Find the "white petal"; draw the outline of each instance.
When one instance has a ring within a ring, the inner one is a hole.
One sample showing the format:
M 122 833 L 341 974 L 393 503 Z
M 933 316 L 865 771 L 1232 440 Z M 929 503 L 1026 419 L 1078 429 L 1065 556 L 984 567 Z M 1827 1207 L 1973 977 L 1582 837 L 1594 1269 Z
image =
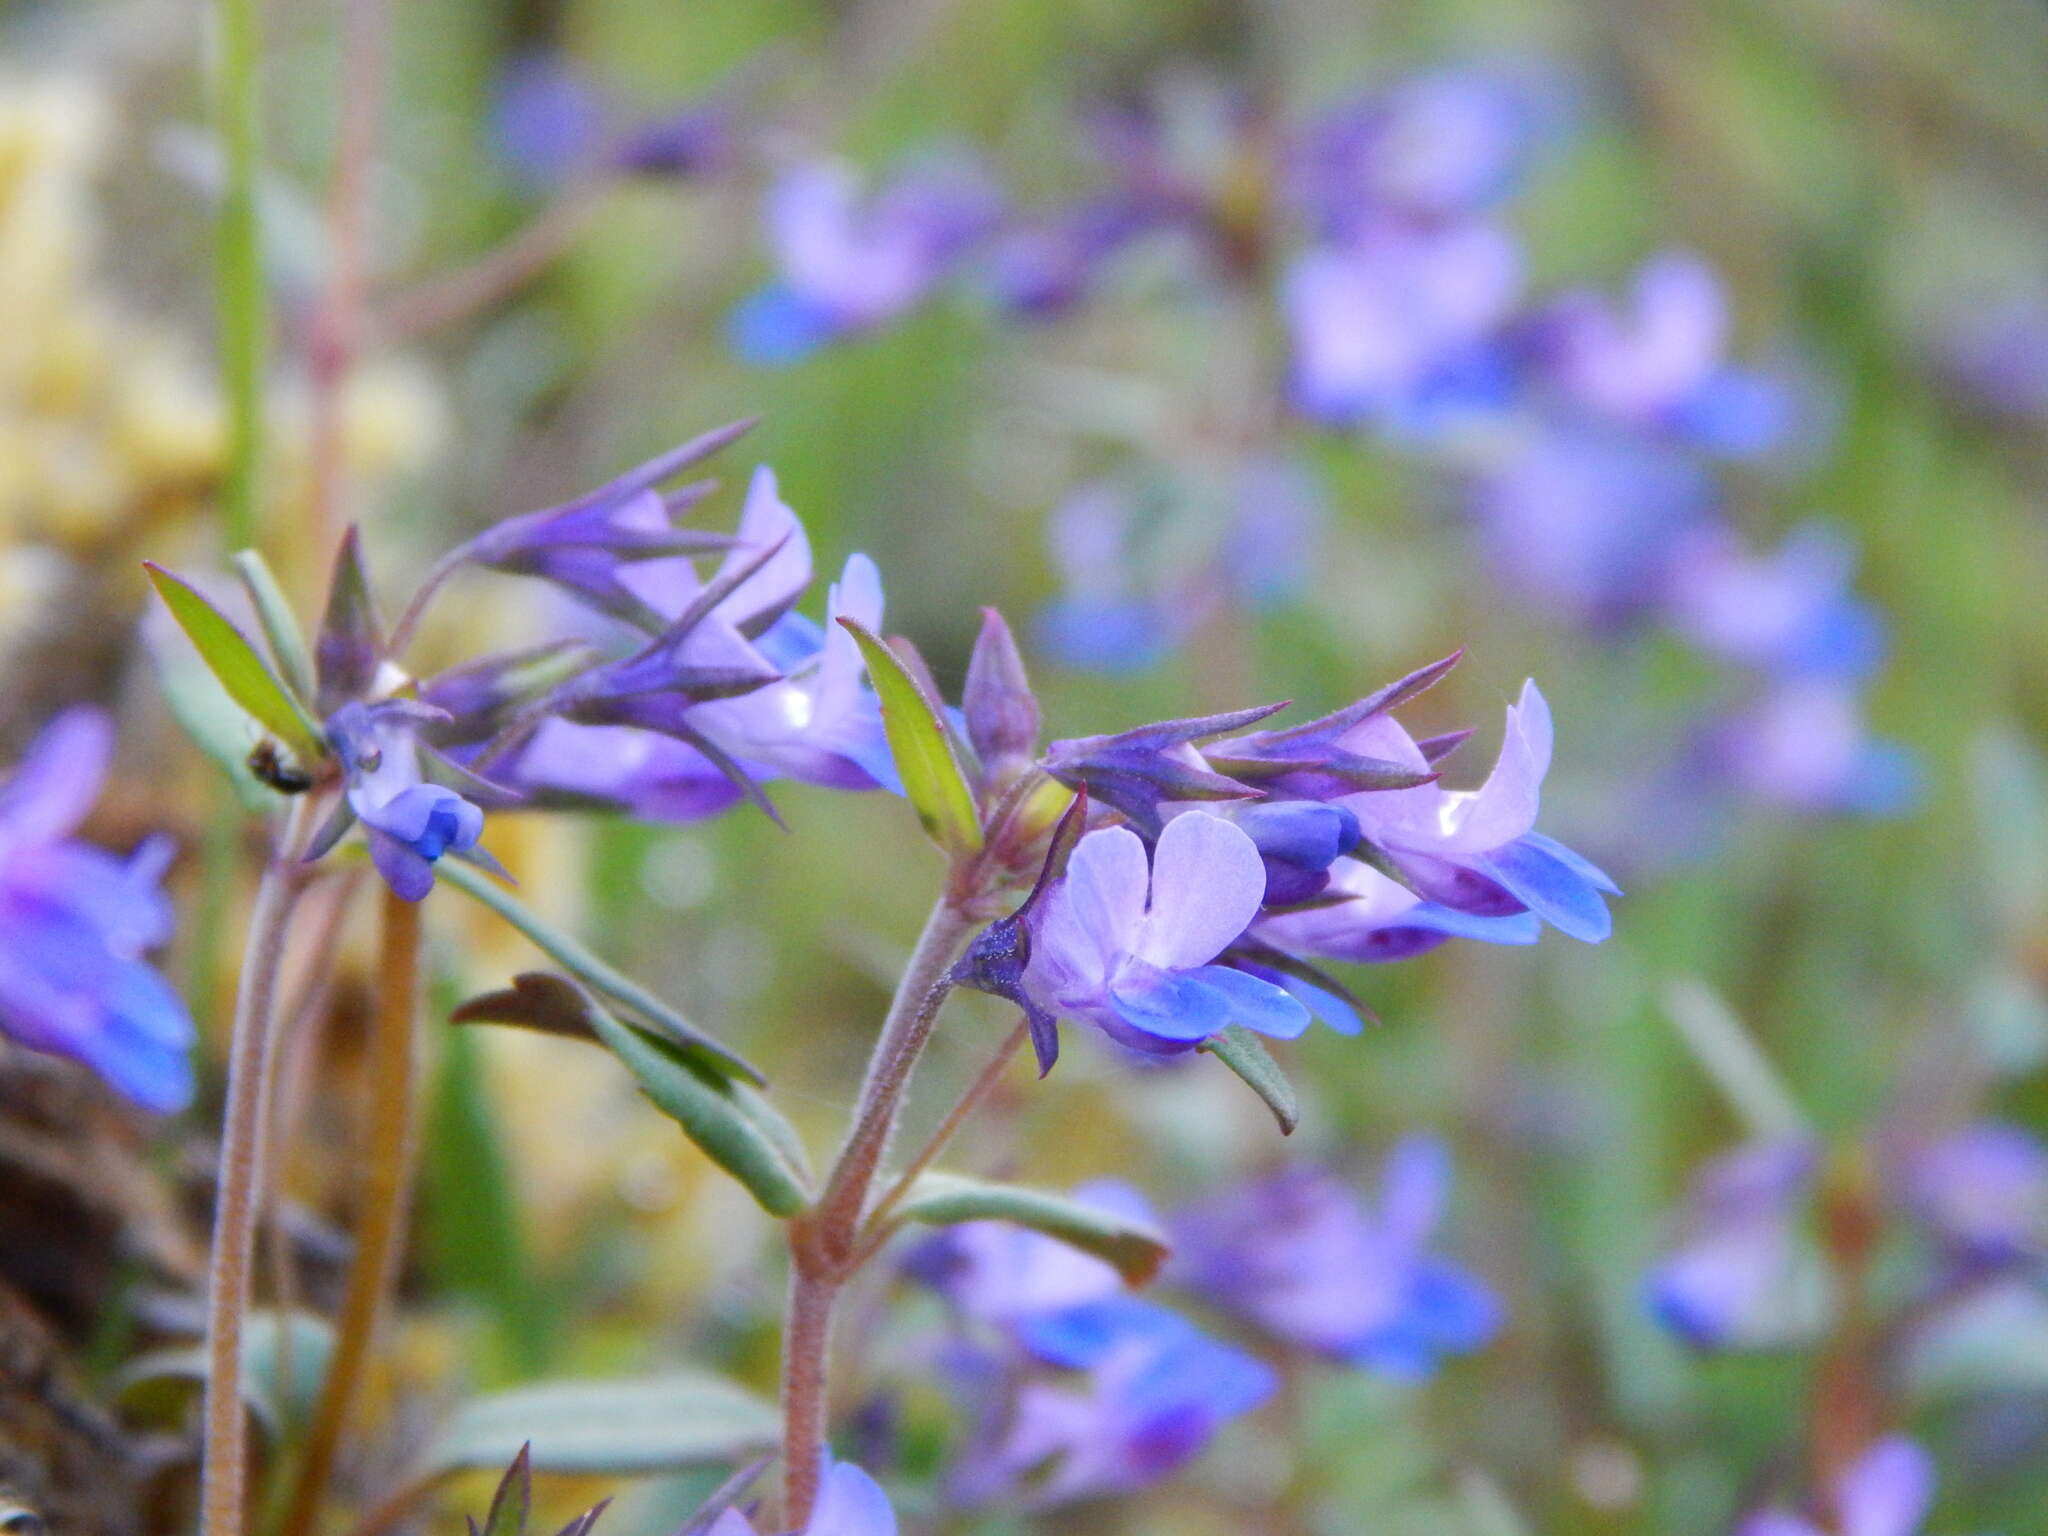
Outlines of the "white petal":
M 1167 970 L 1189 969 L 1209 963 L 1251 923 L 1264 899 L 1266 872 L 1252 838 L 1237 826 L 1204 812 L 1176 816 L 1163 830 L 1154 855 L 1150 907 L 1136 951 L 1139 958 Z
M 1485 784 L 1474 793 L 1446 796 L 1443 837 L 1439 846 L 1447 852 L 1485 852 L 1504 845 L 1534 829 L 1539 807 L 1541 787 L 1552 756 L 1553 730 L 1547 703 L 1532 681 L 1526 683 L 1519 704 L 1508 709 L 1506 734 L 1499 757 Z

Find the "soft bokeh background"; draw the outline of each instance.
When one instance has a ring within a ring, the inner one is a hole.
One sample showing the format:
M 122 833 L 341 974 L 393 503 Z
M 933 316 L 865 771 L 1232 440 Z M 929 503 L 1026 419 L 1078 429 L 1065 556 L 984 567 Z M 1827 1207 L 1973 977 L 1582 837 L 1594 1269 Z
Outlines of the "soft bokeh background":
M 1547 825 L 1615 866 L 1628 889 L 1611 943 L 1587 950 L 1551 934 L 1536 952 L 1459 946 L 1357 979 L 1386 1024 L 1355 1041 L 1319 1033 L 1289 1054 L 1310 1106 L 1297 1144 L 1361 1175 L 1398 1134 L 1435 1129 L 1458 1151 L 1454 1248 L 1505 1293 L 1514 1322 L 1498 1345 L 1411 1392 L 1322 1367 L 1167 1488 L 1130 1504 L 974 1530 L 1432 1532 L 1540 1532 L 1714 1532 L 1804 1431 L 1811 1358 L 1691 1359 L 1644 1319 L 1636 1283 L 1691 1166 L 1740 1131 L 1662 1008 L 1672 980 L 1702 978 L 1744 1019 L 1818 1124 L 1845 1137 L 1984 1060 L 1998 1068 L 1989 1108 L 2043 1127 L 2048 833 L 2035 748 L 2048 713 L 2044 418 L 1989 408 L 1945 378 L 1944 338 L 1998 296 L 2048 297 L 2048 13 L 2029 3 L 1429 3 L 856 0 L 852 3 L 432 0 L 389 8 L 390 82 L 367 246 L 375 291 L 393 292 L 473 257 L 531 220 L 548 198 L 508 170 L 490 135 L 492 95 L 508 59 L 553 48 L 649 112 L 729 78 L 773 148 L 838 150 L 871 167 L 936 142 L 965 143 L 1038 197 L 1088 182 L 1073 132 L 1077 102 L 1176 69 L 1205 69 L 1297 105 L 1432 64 L 1535 60 L 1571 82 L 1577 122 L 1514 205 L 1538 285 L 1617 280 L 1660 247 L 1695 247 L 1727 275 L 1745 341 L 1796 348 L 1831 400 L 1832 428 L 1799 474 L 1735 479 L 1732 517 L 1760 544 L 1817 515 L 1852 533 L 1894 643 L 1870 710 L 1924 758 L 1927 792 L 1913 813 L 1879 821 L 1748 813 L 1690 858 L 1663 857 L 1611 768 L 1673 728 L 1702 681 L 1668 641 L 1586 637 L 1501 601 L 1428 482 L 1399 454 L 1355 438 L 1316 443 L 1335 513 L 1306 591 L 1274 612 L 1216 617 L 1157 670 L 1105 680 L 1032 657 L 1055 736 L 1282 696 L 1327 709 L 1462 642 L 1467 664 L 1414 712 L 1423 726 L 1480 725 L 1479 764 L 1523 675 L 1539 676 L 1560 722 Z M 763 274 L 753 175 L 614 190 L 561 258 L 504 303 L 403 351 L 369 346 L 356 379 L 348 499 L 390 589 L 460 530 L 562 497 L 711 424 L 758 411 L 765 422 L 730 462 L 772 462 L 829 568 L 857 547 L 879 560 L 896 629 L 956 684 L 984 603 L 1025 619 L 1052 591 L 1043 520 L 1078 481 L 1132 456 L 1049 396 L 1044 346 L 961 301 L 772 372 L 733 357 L 724 317 Z M 16 3 L 0 11 L 0 101 L 66 81 L 106 115 L 105 152 L 74 177 L 84 246 L 15 256 L 52 232 L 47 209 L 5 233 L 0 333 L 75 286 L 77 388 L 30 382 L 0 406 L 0 485 L 28 442 L 63 437 L 67 465 L 122 485 L 57 516 L 45 489 L 8 503 L 9 735 L 86 685 L 130 699 L 129 775 L 112 816 L 159 822 L 171 780 L 187 846 L 198 848 L 220 796 L 117 653 L 86 659 L 76 615 L 136 612 L 132 553 L 206 558 L 209 428 L 177 414 L 209 391 L 208 167 L 191 6 Z M 558 1372 L 635 1369 L 690 1357 L 768 1381 L 779 1278 L 766 1226 L 598 1056 L 544 1040 L 444 1039 L 396 1401 Z M 792 789 L 783 832 L 749 812 L 687 830 L 552 826 L 493 835 L 533 898 L 766 1065 L 816 1146 L 831 1138 L 939 865 L 899 803 Z M 1220 1071 L 1145 1075 L 1079 1047 L 1046 1085 L 1017 1084 L 960 1159 L 1056 1185 L 1118 1169 L 1168 1203 L 1218 1177 L 1299 1152 Z M 282 441 L 266 540 L 308 600 L 325 553 L 308 547 L 291 482 L 292 429 L 339 107 L 338 5 L 269 12 L 264 85 Z M 2048 1440 L 1949 1403 L 1912 1410 L 1944 1466 L 1943 1531 L 2048 1531 Z M 1231 316 L 1194 308 L 1104 321 L 1090 358 L 1188 396 L 1228 371 Z M 527 956 L 447 902 L 432 922 L 442 997 L 498 981 Z M 964 1001 L 931 1060 L 928 1103 L 972 1070 L 1006 1017 Z M 684 1494 L 628 1489 L 605 1528 L 654 1532 Z M 314 1206 L 342 1124 L 315 1138 L 291 1176 Z M 935 1405 L 911 1399 L 906 1457 L 929 1455 Z M 182 966 L 210 988 L 205 925 L 186 928 Z M 196 855 L 181 878 L 187 912 L 204 906 Z

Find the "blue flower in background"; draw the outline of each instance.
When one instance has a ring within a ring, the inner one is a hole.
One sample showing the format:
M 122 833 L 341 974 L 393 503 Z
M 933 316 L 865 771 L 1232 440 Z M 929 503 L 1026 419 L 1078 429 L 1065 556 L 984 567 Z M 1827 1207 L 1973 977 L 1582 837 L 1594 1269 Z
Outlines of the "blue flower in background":
M 1737 1536 L 1917 1536 L 1933 1503 L 1936 1470 L 1929 1455 L 1911 1440 L 1894 1436 L 1878 1441 L 1841 1474 L 1827 1494 L 1825 1517 L 1817 1521 L 1774 1509 L 1750 1517 L 1738 1528 Z
M 963 1343 L 949 1354 L 949 1377 L 975 1408 L 980 1429 L 948 1479 L 957 1498 L 972 1504 L 1022 1500 L 1040 1505 L 1137 1490 L 1165 1477 L 1201 1453 L 1224 1423 L 1261 1405 L 1275 1389 L 1278 1375 L 1264 1362 L 1203 1332 L 1171 1309 L 1130 1296 L 1112 1266 L 1036 1232 L 991 1221 L 953 1227 L 911 1256 L 910 1271 L 949 1299 L 962 1323 L 994 1335 L 996 1345 Z M 1143 1195 L 1122 1183 L 1103 1181 L 1073 1191 L 1076 1200 L 1134 1222 L 1156 1226 Z
M 193 1094 L 190 1055 L 196 1032 L 182 1001 L 142 956 L 170 938 L 173 912 L 159 885 L 171 853 L 168 843 L 150 839 L 125 861 L 72 838 L 99 791 L 112 749 L 112 723 L 99 710 L 78 707 L 50 722 L 0 791 L 0 1028 L 16 1043 L 82 1062 L 134 1103 L 161 1114 L 181 1109 Z
M 854 171 L 836 161 L 797 162 L 782 173 L 769 192 L 764 217 L 779 276 L 736 309 L 728 329 L 733 344 L 743 358 L 763 366 L 787 365 L 834 340 L 868 331 L 907 315 L 953 274 L 962 260 L 994 227 L 1001 202 L 992 183 L 974 167 L 961 162 L 937 163 L 908 170 L 875 193 L 865 194 Z
M 1488 1290 L 1466 1271 L 1429 1251 L 1450 1192 L 1448 1149 L 1436 1139 L 1419 1137 L 1400 1143 L 1387 1157 L 1378 1205 L 1369 1204 L 1326 1170 L 1302 1165 L 1188 1208 L 1172 1224 L 1177 1248 L 1170 1276 L 1281 1340 L 1321 1355 L 1404 1380 L 1427 1378 L 1445 1355 L 1469 1353 L 1485 1346 L 1500 1331 L 1501 1308 Z
M 1712 1160 L 1701 1169 L 1692 1186 L 1675 1249 L 1649 1272 L 1642 1288 L 1647 1307 L 1657 1321 L 1694 1348 L 1709 1350 L 1749 1347 L 1799 1333 L 1811 1322 L 1811 1299 L 1798 1289 L 1804 1269 L 1801 1227 L 1818 1172 L 1818 1147 L 1805 1138 L 1787 1138 L 1753 1144 Z

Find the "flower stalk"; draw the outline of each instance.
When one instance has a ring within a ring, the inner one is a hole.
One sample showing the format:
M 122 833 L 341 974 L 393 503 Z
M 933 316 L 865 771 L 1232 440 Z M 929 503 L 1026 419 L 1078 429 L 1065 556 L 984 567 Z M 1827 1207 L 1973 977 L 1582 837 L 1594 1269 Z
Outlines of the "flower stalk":
M 293 912 L 311 876 L 300 860 L 309 821 L 309 801 L 296 801 L 259 884 L 246 946 L 232 1034 L 206 1304 L 207 1377 L 204 1391 L 200 1529 L 203 1536 L 241 1536 L 247 1489 L 246 1417 L 241 1397 L 243 1324 L 250 1310 L 255 1228 L 261 1208 L 261 1186 L 266 1160 L 263 1145 L 275 1053 L 276 994 Z
M 314 1530 L 318 1508 L 361 1385 L 398 1264 L 411 1190 L 417 1138 L 417 1042 L 421 907 L 386 888 L 382 892 L 379 988 L 371 1050 L 371 1105 L 368 1171 L 333 1353 L 316 1413 L 305 1443 L 280 1530 L 290 1536 Z
M 828 1417 L 830 1337 L 833 1311 L 840 1290 L 863 1258 L 858 1239 L 868 1195 L 894 1134 L 910 1079 L 952 987 L 947 975 L 975 928 L 971 902 L 960 900 L 956 878 L 934 906 L 901 977 L 871 1057 L 850 1130 L 817 1207 L 790 1223 L 791 1278 L 784 1341 L 784 1520 L 797 1530 L 807 1524 L 818 1493 Z

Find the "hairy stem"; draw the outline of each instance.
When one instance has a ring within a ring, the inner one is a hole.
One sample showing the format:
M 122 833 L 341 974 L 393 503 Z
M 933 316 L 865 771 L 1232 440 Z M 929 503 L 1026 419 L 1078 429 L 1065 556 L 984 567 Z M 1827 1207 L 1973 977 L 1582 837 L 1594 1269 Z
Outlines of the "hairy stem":
M 247 1483 L 246 1420 L 241 1396 L 242 1328 L 250 1306 L 255 1225 L 259 1214 L 274 1039 L 272 1028 L 277 989 L 292 913 L 307 878 L 299 862 L 309 815 L 309 797 L 296 802 L 262 878 L 252 912 L 234 1018 L 206 1301 L 207 1374 L 203 1408 L 204 1436 L 201 1475 L 201 1536 L 239 1536 L 243 1526 Z
M 832 1311 L 840 1290 L 855 1266 L 858 1233 L 867 1198 L 899 1118 L 903 1096 L 951 986 L 945 977 L 976 924 L 950 890 L 933 908 L 899 983 L 872 1053 L 851 1128 L 817 1207 L 788 1226 L 792 1270 L 783 1350 L 784 1470 L 784 1524 L 800 1531 L 808 1522 L 816 1499 L 826 1435 L 829 1401 L 829 1360 Z
M 417 1133 L 415 1029 L 419 994 L 420 908 L 385 888 L 383 894 L 378 996 L 371 1046 L 371 1111 L 367 1174 L 332 1358 L 281 1527 L 290 1536 L 311 1531 L 351 1412 L 360 1389 L 377 1329 L 396 1270 L 408 1210 Z
M 1029 1020 L 1021 1017 L 998 1048 L 916 1155 L 907 1163 L 874 1206 L 867 1219 L 855 1266 L 865 1263 L 886 1239 L 889 1212 L 910 1192 L 919 1176 L 940 1156 L 963 1125 L 1003 1079 L 1009 1067 L 1029 1037 Z

